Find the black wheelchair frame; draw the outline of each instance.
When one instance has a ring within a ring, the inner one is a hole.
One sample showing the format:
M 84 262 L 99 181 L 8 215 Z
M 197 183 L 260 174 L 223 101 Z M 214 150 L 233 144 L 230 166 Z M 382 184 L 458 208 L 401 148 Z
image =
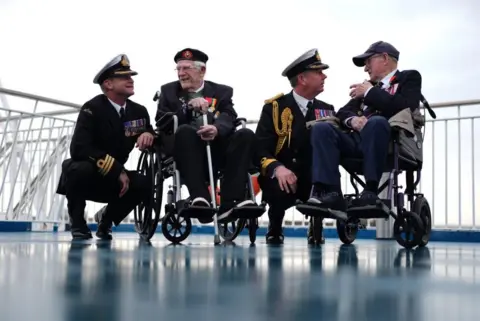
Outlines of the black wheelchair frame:
M 252 174 L 259 171 L 253 168 L 248 174 L 248 181 L 245 191 L 245 197 L 253 200 L 256 205 L 243 207 L 233 212 L 234 220 L 227 223 L 219 223 L 216 219 L 218 207 L 216 203 L 216 192 L 219 180 L 221 185 L 222 175 L 221 171 L 213 175 L 210 150 L 207 143 L 207 151 L 210 179 L 210 187 L 212 202 L 212 209 L 207 209 L 190 206 L 190 198 L 182 199 L 181 192 L 182 183 L 180 178 L 181 176 L 172 157 L 162 152 L 161 142 L 157 142 L 151 149 L 143 151 L 138 162 L 137 171 L 152 179 L 152 193 L 148 202 L 140 204 L 134 210 L 135 227 L 142 240 L 149 241 L 155 233 L 160 222 L 163 235 L 166 239 L 175 244 L 183 242 L 190 234 L 192 230 L 192 219 L 214 217 L 214 225 L 215 231 L 214 244 L 220 244 L 220 236 L 224 241 L 231 242 L 241 233 L 244 228 L 248 228 L 251 243 L 255 243 L 258 226 L 258 217 L 262 216 L 265 211 L 266 203 L 262 202 L 258 206 L 256 201 L 252 181 Z M 169 186 L 165 208 L 165 216 L 160 215 L 163 196 L 163 190 L 164 180 L 173 177 L 173 184 Z M 163 117 L 170 117 L 173 122 L 173 134 L 178 129 L 178 117 L 173 114 L 167 114 Z M 235 126 L 246 128 L 246 118 L 237 118 Z M 232 229 L 227 228 L 231 223 Z M 159 130 L 157 125 L 157 135 Z
M 429 242 L 432 223 L 430 207 L 427 200 L 423 194 L 415 192 L 421 178 L 422 163 L 416 160 L 408 158 L 400 154 L 400 136 L 403 129 L 392 126 L 392 146 L 393 152 L 389 154 L 387 162 L 389 177 L 379 188 L 379 194 L 387 188 L 387 198 L 378 200 L 375 205 L 358 207 L 351 203 L 360 196 L 357 183 L 365 188 L 366 184 L 359 176 L 363 171 L 362 159 L 343 159 L 340 164 L 350 176 L 350 182 L 355 190 L 355 194 L 344 194 L 347 204 L 347 212 L 334 211 L 298 202 L 296 207 L 298 211 L 308 217 L 313 217 L 313 224 L 317 223 L 317 218 L 331 218 L 337 220 L 336 228 L 339 239 L 345 244 L 352 244 L 357 236 L 358 230 L 366 227 L 360 220 L 382 218 L 386 220 L 390 217 L 394 218 L 393 234 L 398 244 L 408 249 L 418 246 L 423 248 Z M 402 172 L 406 172 L 406 188 L 402 193 L 398 178 Z M 434 120 L 436 116 L 426 100 L 422 96 L 422 103 Z M 410 203 L 409 211 L 405 208 L 404 199 L 405 195 Z M 318 233 L 314 233 L 315 243 L 319 244 Z M 422 144 L 424 137 L 424 133 L 422 133 Z M 416 180 L 413 179 L 416 172 Z M 313 230 L 317 230 L 314 225 Z

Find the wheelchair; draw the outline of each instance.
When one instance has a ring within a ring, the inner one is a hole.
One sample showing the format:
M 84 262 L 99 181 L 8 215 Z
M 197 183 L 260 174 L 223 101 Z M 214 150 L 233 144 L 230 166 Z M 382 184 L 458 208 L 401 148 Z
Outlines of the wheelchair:
M 138 205 L 134 210 L 134 218 L 136 231 L 144 241 L 149 241 L 155 233 L 159 223 L 161 223 L 161 229 L 165 238 L 176 245 L 186 240 L 192 230 L 192 219 L 214 218 L 214 244 L 220 244 L 220 236 L 225 241 L 229 242 L 234 240 L 244 228 L 248 228 L 251 243 L 255 242 L 258 225 L 258 218 L 265 213 L 266 202 L 257 206 L 256 197 L 252 181 L 258 169 L 253 168 L 249 171 L 247 183 L 245 189 L 245 199 L 252 199 L 255 204 L 234 210 L 228 223 L 218 223 L 217 218 L 218 203 L 221 199 L 221 193 L 217 183 L 222 181 L 223 176 L 222 171 L 213 174 L 210 146 L 208 141 L 206 145 L 209 171 L 209 188 L 211 196 L 211 208 L 193 207 L 190 198 L 182 199 L 181 190 L 182 184 L 180 175 L 173 158 L 167 150 L 171 150 L 173 146 L 165 148 L 163 138 L 167 137 L 165 133 L 169 125 L 173 122 L 173 135 L 176 131 L 178 126 L 178 117 L 173 113 L 167 113 L 157 123 L 157 141 L 152 148 L 142 152 L 138 162 L 137 171 L 151 179 L 152 185 L 152 191 L 149 201 Z M 168 189 L 163 218 L 161 214 L 164 181 L 172 176 L 173 183 Z M 237 118 L 235 126 L 246 127 L 246 118 Z M 204 124 L 207 123 L 207 117 L 204 113 L 203 118 Z
M 412 114 L 415 136 L 400 126 L 392 126 L 391 143 L 384 172 L 389 172 L 389 177 L 379 188 L 379 194 L 387 188 L 387 198 L 378 200 L 375 205 L 358 207 L 354 204 L 359 195 L 358 184 L 364 188 L 367 184 L 359 177 L 363 171 L 363 160 L 348 158 L 342 160 L 340 165 L 345 169 L 350 176 L 350 182 L 356 193 L 344 195 L 347 205 L 347 212 L 324 209 L 298 201 L 296 209 L 304 215 L 313 218 L 313 225 L 317 222 L 319 218 L 331 218 L 336 220 L 337 235 L 343 244 L 350 244 L 355 241 L 358 231 L 367 227 L 362 221 L 382 218 L 386 220 L 391 216 L 394 220 L 393 233 L 398 244 L 407 249 L 426 246 L 429 241 L 432 223 L 430 206 L 424 195 L 415 191 L 420 181 L 423 162 L 422 154 L 424 137 L 425 115 L 420 114 L 420 106 Z M 432 118 L 437 117 L 423 96 L 421 102 Z M 399 174 L 406 173 L 406 186 L 404 192 L 399 185 Z M 410 205 L 407 211 L 404 203 L 405 195 Z M 315 244 L 320 236 L 314 232 Z M 392 210 L 396 208 L 396 213 Z

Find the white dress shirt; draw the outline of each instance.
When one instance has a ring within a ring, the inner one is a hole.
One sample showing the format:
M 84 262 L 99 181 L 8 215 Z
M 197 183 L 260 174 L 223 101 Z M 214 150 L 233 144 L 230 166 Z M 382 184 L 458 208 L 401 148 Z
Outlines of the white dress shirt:
M 120 116 L 120 109 L 125 108 L 126 106 L 126 101 L 123 106 L 121 106 L 118 104 L 109 99 L 108 99 L 113 106 L 116 110 L 119 116 Z
M 303 115 L 306 116 L 307 112 L 308 112 L 308 108 L 307 106 L 310 101 L 313 105 L 313 101 L 305 98 L 296 93 L 294 89 L 293 91 L 293 96 Z

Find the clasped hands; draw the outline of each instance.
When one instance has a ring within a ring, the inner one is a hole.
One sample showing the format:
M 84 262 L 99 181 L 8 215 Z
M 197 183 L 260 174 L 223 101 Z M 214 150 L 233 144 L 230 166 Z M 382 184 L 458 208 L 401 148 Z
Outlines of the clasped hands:
M 188 108 L 194 110 L 198 112 L 205 113 L 207 112 L 209 106 L 209 102 L 205 99 L 202 97 L 198 97 L 193 99 L 188 102 Z M 201 138 L 201 139 L 206 141 L 210 141 L 214 139 L 218 133 L 218 132 L 217 128 L 213 125 L 204 125 L 206 126 L 201 126 L 197 133 Z

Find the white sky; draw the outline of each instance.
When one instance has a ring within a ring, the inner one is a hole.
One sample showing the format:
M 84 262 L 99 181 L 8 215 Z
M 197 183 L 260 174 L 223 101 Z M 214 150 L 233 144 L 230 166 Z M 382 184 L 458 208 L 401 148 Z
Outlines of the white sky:
M 330 65 L 324 93 L 316 97 L 340 108 L 348 101 L 349 85 L 365 78 L 363 70 L 354 66 L 351 57 L 361 53 L 373 42 L 383 40 L 392 43 L 400 52 L 399 69 L 418 69 L 423 77 L 423 93 L 430 102 L 439 102 L 480 98 L 480 44 L 480 2 L 476 0 L 413 0 L 391 1 L 380 0 L 364 1 L 283 0 L 243 1 L 191 1 L 103 0 L 64 1 L 56 0 L 0 0 L 0 79 L 4 87 L 81 104 L 100 92 L 98 87 L 92 83 L 93 77 L 110 59 L 120 53 L 128 54 L 133 69 L 140 73 L 136 78 L 136 94 L 132 99 L 146 106 L 153 118 L 156 107 L 151 98 L 162 84 L 176 79 L 173 57 L 176 52 L 186 47 L 201 49 L 209 55 L 206 79 L 230 85 L 234 88 L 234 102 L 239 115 L 253 120 L 258 118 L 264 100 L 280 92 L 287 93 L 290 89 L 286 78 L 281 77 L 282 70 L 302 53 L 311 48 L 318 48 L 323 62 Z M 435 146 L 436 174 L 423 179 L 425 184 L 439 186 L 438 201 L 442 201 L 444 182 L 433 181 L 433 176 L 444 176 L 444 167 L 458 166 L 458 159 L 472 163 L 471 153 L 463 156 L 471 137 L 468 126 L 462 126 L 462 143 L 468 143 L 461 156 L 450 152 L 450 148 L 457 145 L 458 135 L 449 144 L 448 155 L 442 128 L 436 130 Z M 449 171 L 449 184 L 458 177 L 457 171 Z M 462 184 L 470 188 L 472 172 L 462 174 L 470 181 Z M 457 115 L 450 111 L 436 111 L 439 116 Z M 477 107 L 467 109 L 466 114 L 480 114 Z M 458 210 L 458 198 L 452 204 L 452 212 Z M 445 155 L 456 158 L 445 165 Z M 458 193 L 458 187 L 453 187 L 452 193 Z M 480 221 L 480 206 L 476 221 Z M 472 167 L 466 163 L 462 170 Z M 16 104 L 10 108 L 21 109 Z

